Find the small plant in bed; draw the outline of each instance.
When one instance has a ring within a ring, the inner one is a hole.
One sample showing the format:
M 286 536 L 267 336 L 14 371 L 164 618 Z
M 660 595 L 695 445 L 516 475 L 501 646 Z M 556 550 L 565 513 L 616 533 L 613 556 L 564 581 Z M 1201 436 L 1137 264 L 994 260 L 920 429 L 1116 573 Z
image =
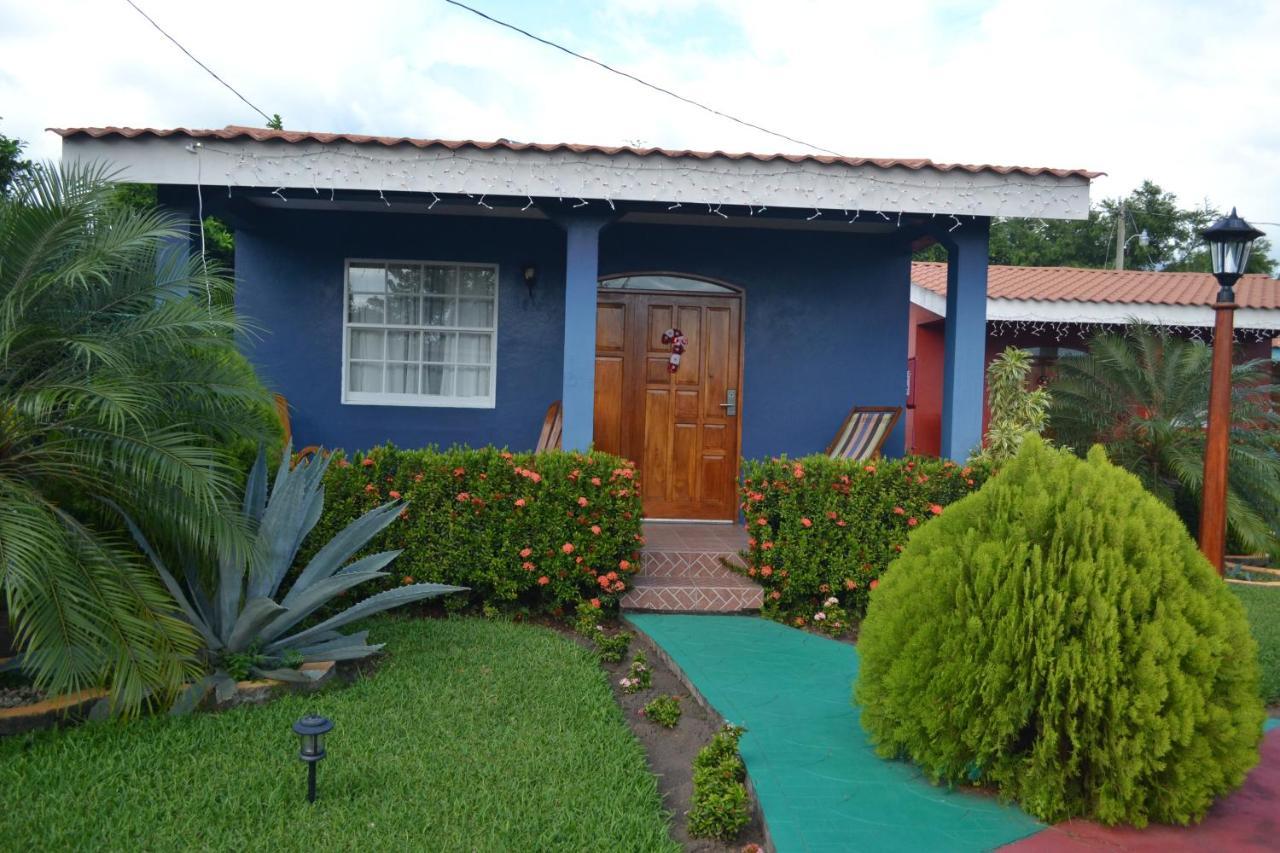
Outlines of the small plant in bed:
M 693 778 L 694 790 L 688 818 L 689 834 L 695 837 L 714 838 L 726 841 L 734 838 L 751 819 L 748 793 L 745 786 L 746 772 L 738 750 L 738 742 L 746 728 L 726 724 L 698 754 L 693 761 Z
M 234 696 L 237 681 L 251 676 L 298 683 L 311 681 L 298 667 L 309 661 L 356 660 L 378 652 L 382 645 L 367 645 L 367 631 L 344 635 L 337 628 L 396 606 L 463 590 L 459 587 L 430 583 L 411 583 L 377 594 L 306 627 L 304 620 L 362 583 L 388 576 L 382 570 L 398 556 L 398 550 L 375 553 L 347 563 L 372 537 L 397 519 L 405 504 L 396 500 L 365 513 L 317 550 L 283 595 L 281 585 L 303 542 L 322 513 L 324 501 L 323 477 L 329 460 L 315 457 L 290 468 L 290 447 L 286 450 L 269 496 L 265 455 L 261 451 L 249 475 L 242 509 L 248 523 L 256 532 L 256 547 L 248 560 L 234 553 L 221 557 L 216 568 L 187 563 L 180 583 L 157 552 L 136 527 L 131 530 L 185 616 L 205 644 L 202 653 L 208 672 L 180 695 L 172 710 L 175 714 L 191 711 L 212 689 L 220 702 Z M 203 577 L 215 577 L 216 585 L 207 589 Z
M 633 636 L 629 632 L 621 631 L 611 635 L 606 632 L 602 626 L 595 626 L 594 641 L 599 656 L 602 661 L 610 663 L 620 663 L 626 654 Z
M 641 712 L 648 720 L 665 728 L 675 728 L 679 721 L 682 713 L 679 703 L 679 697 L 668 694 L 664 694 L 655 698 L 645 705 Z
M 637 652 L 629 668 L 627 676 L 620 679 L 619 683 L 624 692 L 628 694 L 633 694 L 650 688 L 652 684 L 652 672 L 648 666 L 647 658 L 643 652 Z

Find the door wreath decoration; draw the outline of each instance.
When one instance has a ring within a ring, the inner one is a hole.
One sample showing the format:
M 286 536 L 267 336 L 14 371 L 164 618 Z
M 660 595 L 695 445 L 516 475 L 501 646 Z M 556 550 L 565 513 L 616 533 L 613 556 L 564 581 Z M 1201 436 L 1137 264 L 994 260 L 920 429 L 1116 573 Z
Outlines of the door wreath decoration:
M 662 344 L 672 347 L 667 369 L 669 373 L 676 373 L 680 364 L 682 355 L 688 346 L 688 339 L 679 328 L 670 328 L 663 333 L 661 339 Z

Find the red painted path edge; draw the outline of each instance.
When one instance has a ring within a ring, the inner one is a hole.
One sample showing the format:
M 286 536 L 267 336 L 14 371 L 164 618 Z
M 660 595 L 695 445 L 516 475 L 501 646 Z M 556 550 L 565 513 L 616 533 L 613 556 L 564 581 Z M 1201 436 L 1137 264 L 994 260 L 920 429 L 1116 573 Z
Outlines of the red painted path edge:
M 1177 851 L 1280 851 L 1280 749 L 1280 728 L 1264 735 L 1260 763 L 1250 774 L 1241 788 L 1213 806 L 1203 822 L 1191 827 L 1152 825 L 1140 830 L 1130 827 L 1107 827 L 1081 820 L 1072 820 L 1048 828 L 1034 835 L 1001 848 L 1006 853 L 1079 853 L 1083 851 L 1134 851 L 1138 853 L 1173 853 Z

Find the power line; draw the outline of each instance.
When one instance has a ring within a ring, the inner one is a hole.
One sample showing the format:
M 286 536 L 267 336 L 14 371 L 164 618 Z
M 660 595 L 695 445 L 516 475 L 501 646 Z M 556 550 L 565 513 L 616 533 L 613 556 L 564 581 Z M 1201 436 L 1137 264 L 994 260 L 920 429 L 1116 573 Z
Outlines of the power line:
M 218 82 L 233 93 L 242 101 L 258 113 L 270 124 L 272 120 L 264 111 L 251 102 L 243 95 L 197 58 L 175 38 L 167 32 L 132 0 L 124 0 L 143 17 L 158 31 L 174 44 L 185 54 Z
M 574 57 L 585 61 L 651 89 L 725 119 L 783 140 L 839 157 L 844 155 L 830 149 L 781 133 L 721 111 L 658 85 L 649 82 L 637 76 L 580 53 L 507 22 L 496 18 L 457 0 L 444 0 L 449 4 L 459 7 L 489 21 Z

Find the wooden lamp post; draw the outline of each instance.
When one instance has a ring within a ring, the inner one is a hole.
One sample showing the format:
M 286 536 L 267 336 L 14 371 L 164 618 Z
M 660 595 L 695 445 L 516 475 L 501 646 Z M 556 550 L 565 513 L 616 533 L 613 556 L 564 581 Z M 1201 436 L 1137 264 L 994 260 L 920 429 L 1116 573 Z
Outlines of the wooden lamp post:
M 1224 570 L 1229 441 L 1231 425 L 1231 381 L 1235 301 L 1233 288 L 1245 269 L 1253 241 L 1264 234 L 1237 215 L 1234 207 L 1229 215 L 1220 219 L 1202 233 L 1210 249 L 1213 272 L 1220 286 L 1214 306 L 1215 321 L 1200 526 L 1200 549 L 1222 575 Z

